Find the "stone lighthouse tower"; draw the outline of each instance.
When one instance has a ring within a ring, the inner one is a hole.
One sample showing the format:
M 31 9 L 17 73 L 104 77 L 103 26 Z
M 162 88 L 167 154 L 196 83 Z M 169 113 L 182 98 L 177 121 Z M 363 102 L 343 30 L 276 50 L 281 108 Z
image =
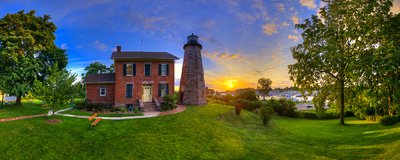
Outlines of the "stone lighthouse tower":
M 207 104 L 205 87 L 204 74 L 202 62 L 201 52 L 202 46 L 198 41 L 198 36 L 192 34 L 187 37 L 187 43 L 183 46 L 184 52 L 184 58 L 181 78 L 179 91 L 178 96 L 178 104 L 191 105 L 205 105 Z

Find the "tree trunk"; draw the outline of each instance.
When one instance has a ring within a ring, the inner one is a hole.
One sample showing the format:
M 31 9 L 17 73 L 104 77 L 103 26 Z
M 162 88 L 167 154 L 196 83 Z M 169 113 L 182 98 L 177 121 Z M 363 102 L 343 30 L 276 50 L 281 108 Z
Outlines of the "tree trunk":
M 344 125 L 345 124 L 344 121 L 344 106 L 345 108 L 344 103 L 344 80 L 343 79 L 339 80 L 340 82 L 340 125 Z
M 263 100 L 265 101 L 265 93 L 263 96 Z
M 55 117 L 55 110 L 53 110 L 53 116 L 52 120 L 54 121 Z
M 18 95 L 16 101 L 15 105 L 22 105 L 21 100 L 21 95 Z

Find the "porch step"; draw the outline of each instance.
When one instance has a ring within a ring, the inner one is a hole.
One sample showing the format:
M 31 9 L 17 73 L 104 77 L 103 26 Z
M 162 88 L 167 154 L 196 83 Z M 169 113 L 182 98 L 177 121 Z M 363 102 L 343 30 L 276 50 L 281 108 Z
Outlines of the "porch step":
M 144 105 L 143 111 L 146 112 L 156 111 L 157 109 L 157 107 L 155 103 L 149 102 L 145 102 L 147 103 L 143 103 Z

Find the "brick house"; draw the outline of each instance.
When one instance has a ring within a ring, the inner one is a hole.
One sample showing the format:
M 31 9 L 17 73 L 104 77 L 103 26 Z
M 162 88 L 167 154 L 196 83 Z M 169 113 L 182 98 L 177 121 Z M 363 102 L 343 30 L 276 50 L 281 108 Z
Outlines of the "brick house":
M 163 97 L 168 94 L 174 95 L 174 64 L 179 58 L 167 52 L 145 52 L 121 51 L 121 46 L 117 46 L 117 51 L 112 53 L 111 57 L 114 61 L 115 73 L 97 74 L 88 74 L 83 82 L 86 86 L 86 98 L 93 103 L 114 103 L 114 106 L 119 107 L 123 106 L 130 107 L 130 106 L 134 107 L 139 106 L 141 111 L 151 111 L 159 109 L 162 98 Z

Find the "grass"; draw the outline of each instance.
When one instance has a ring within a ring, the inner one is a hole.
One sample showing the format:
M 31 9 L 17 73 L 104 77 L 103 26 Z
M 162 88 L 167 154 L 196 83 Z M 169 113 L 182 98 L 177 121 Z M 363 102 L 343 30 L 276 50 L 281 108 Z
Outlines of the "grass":
M 141 113 L 138 113 L 134 114 L 98 114 L 99 117 L 120 117 L 137 116 L 143 116 L 143 114 Z M 70 112 L 70 110 L 64 111 L 59 113 L 64 114 L 81 115 L 84 116 L 91 116 L 94 114 L 90 113 L 89 113 L 75 109 L 73 111 L 75 112 Z
M 50 110 L 52 110 L 50 108 L 46 109 L 42 109 L 41 104 L 38 100 L 32 100 L 32 102 L 29 102 L 25 100 L 22 100 L 23 104 L 18 106 L 14 105 L 15 103 L 16 102 L 11 102 L 11 104 L 4 104 L 3 108 L 4 109 L 0 110 L 0 119 L 4 118 L 8 118 L 22 116 L 31 115 L 42 114 L 46 113 Z M 1 101 L 0 104 L 1 106 Z
M 235 115 L 233 106 L 228 106 L 212 104 L 200 107 L 190 106 L 182 113 L 151 118 L 124 120 L 101 120 L 95 130 L 88 129 L 89 122 L 85 119 L 56 116 L 62 120 L 61 124 L 52 125 L 43 123 L 48 117 L 40 117 L 0 123 L 0 152 L 0 159 L 400 159 L 400 139 L 400 130 L 399 125 L 386 127 L 380 124 L 357 119 L 353 117 L 344 119 L 348 125 L 338 126 L 339 119 L 327 120 L 318 120 L 298 119 L 276 116 L 271 119 L 270 126 L 263 126 L 257 115 L 251 112 L 243 111 L 240 116 Z M 219 121 L 219 114 L 223 115 Z
M 22 102 L 22 105 L 15 105 L 14 106 L 15 102 L 11 102 L 11 104 L 4 104 L 3 109 L 0 109 L 0 119 L 7 118 L 17 117 L 21 116 L 34 115 L 47 113 L 52 109 L 50 108 L 44 108 L 40 106 L 44 104 L 44 103 L 36 99 L 32 99 L 26 100 L 24 99 L 20 102 Z M 66 107 L 62 107 L 61 109 L 68 108 Z M 1 101 L 0 104 L 1 106 Z

